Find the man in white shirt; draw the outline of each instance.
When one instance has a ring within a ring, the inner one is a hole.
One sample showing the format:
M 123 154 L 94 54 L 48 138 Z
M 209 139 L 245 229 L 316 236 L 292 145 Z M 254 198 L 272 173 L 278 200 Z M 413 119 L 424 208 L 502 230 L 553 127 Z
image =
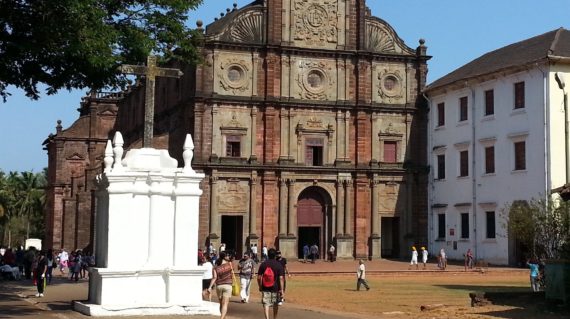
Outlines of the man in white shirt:
M 365 278 L 366 272 L 364 262 L 361 258 L 359 261 L 359 266 L 357 272 L 357 289 L 355 290 L 359 291 L 360 289 L 361 283 L 365 287 L 367 291 L 370 290 L 370 287 L 369 287 Z

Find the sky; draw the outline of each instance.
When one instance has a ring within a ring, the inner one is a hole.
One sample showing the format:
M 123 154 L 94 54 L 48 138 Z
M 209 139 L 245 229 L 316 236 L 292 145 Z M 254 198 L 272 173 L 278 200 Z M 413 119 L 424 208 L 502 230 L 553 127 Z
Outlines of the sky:
M 447 0 L 368 0 L 367 4 L 373 15 L 381 18 L 390 24 L 409 47 L 416 48 L 420 38 L 425 39 L 429 55 L 434 56 L 428 63 L 428 84 L 485 53 L 516 42 L 560 28 L 570 29 L 570 0 L 485 0 L 469 1 Z M 6 103 L 0 102 L 0 170 L 5 172 L 14 171 L 29 171 L 40 172 L 47 164 L 47 153 L 42 147 L 42 143 L 50 133 L 55 133 L 56 121 L 60 119 L 65 130 L 78 118 L 77 108 L 86 91 L 64 91 L 52 96 L 43 95 L 39 101 L 33 101 L 24 96 L 21 91 L 12 88 L 8 91 L 13 94 Z M 200 8 L 190 14 L 190 25 L 194 26 L 197 19 L 202 19 L 206 25 L 227 8 L 232 8 L 234 1 L 240 8 L 254 0 L 205 0 Z

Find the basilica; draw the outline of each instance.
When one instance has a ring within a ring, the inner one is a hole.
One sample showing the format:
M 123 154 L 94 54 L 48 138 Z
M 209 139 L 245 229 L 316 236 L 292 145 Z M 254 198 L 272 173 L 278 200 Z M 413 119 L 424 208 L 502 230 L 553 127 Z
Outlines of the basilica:
M 253 245 L 279 248 L 286 258 L 302 257 L 302 246 L 316 244 L 324 256 L 330 244 L 335 246 L 338 258 L 378 258 L 406 256 L 411 245 L 426 245 L 428 237 L 427 103 L 421 93 L 425 86 L 429 56 L 424 41 L 420 39 L 416 48 L 407 46 L 388 23 L 370 13 L 365 0 L 257 0 L 241 8 L 234 5 L 205 27 L 199 22 L 201 63 L 193 66 L 174 61 L 167 67 L 180 69 L 184 74 L 181 78 L 156 78 L 153 147 L 166 149 L 182 164 L 182 147 L 186 134 L 191 133 L 195 144 L 193 167 L 206 175 L 201 186 L 199 240 L 201 246 L 226 244 L 226 249 L 240 254 Z M 126 149 L 142 147 L 145 95 L 144 80 L 120 92 L 93 92 L 81 100 L 78 120 L 65 130 L 59 122 L 44 144 L 49 156 L 45 247 L 74 249 L 90 247 L 95 237 L 95 177 L 102 172 L 105 143 L 118 131 L 124 135 Z

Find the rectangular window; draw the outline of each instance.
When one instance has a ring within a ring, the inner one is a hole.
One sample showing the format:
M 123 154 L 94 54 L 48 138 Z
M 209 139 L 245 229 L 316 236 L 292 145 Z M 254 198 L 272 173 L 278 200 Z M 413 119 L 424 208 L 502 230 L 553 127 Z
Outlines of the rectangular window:
M 395 141 L 384 141 L 383 145 L 384 157 L 383 161 L 387 163 L 396 163 L 397 161 L 397 142 Z
M 227 136 L 226 137 L 226 156 L 229 157 L 240 157 L 241 155 L 241 149 L 240 151 L 241 145 L 241 136 L 229 135 Z
M 445 155 L 443 154 L 439 155 L 437 155 L 437 178 L 438 180 L 442 180 L 445 179 Z
M 469 214 L 467 213 L 461 213 L 461 238 L 464 239 L 469 238 Z
M 493 115 L 494 113 L 494 90 L 489 90 L 485 91 L 485 116 Z
M 441 239 L 445 239 L 446 229 L 446 225 L 445 214 L 438 214 L 438 238 Z
M 438 125 L 439 126 L 444 126 L 445 124 L 445 104 L 443 103 L 439 103 L 437 106 Z
M 459 176 L 461 177 L 465 177 L 469 175 L 469 170 L 468 155 L 468 151 L 466 150 L 464 151 L 460 151 L 459 156 L 460 154 L 459 168 L 460 166 Z
M 468 119 L 468 101 L 467 97 L 462 97 L 460 98 L 459 109 L 459 121 L 467 121 Z
M 514 93 L 515 101 L 514 108 L 516 109 L 525 108 L 525 82 L 519 82 L 514 84 Z
M 323 139 L 306 139 L 305 164 L 312 166 L 323 166 Z
M 486 214 L 486 238 L 491 239 L 492 239 L 496 238 L 495 227 L 495 212 L 493 211 L 487 211 Z
M 485 173 L 487 174 L 491 174 L 495 173 L 495 157 L 494 146 L 490 146 L 485 148 Z
M 525 170 L 526 168 L 526 145 L 525 141 L 520 141 L 522 142 L 515 142 L 514 145 L 515 165 L 515 170 Z

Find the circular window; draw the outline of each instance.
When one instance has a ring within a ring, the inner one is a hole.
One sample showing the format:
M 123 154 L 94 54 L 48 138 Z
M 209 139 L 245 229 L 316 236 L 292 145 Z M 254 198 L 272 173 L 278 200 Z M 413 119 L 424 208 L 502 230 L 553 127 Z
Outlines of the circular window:
M 391 76 L 387 76 L 384 80 L 384 88 L 388 91 L 393 91 L 397 89 L 398 85 L 398 81 L 395 77 Z
M 322 73 L 316 70 L 313 70 L 308 73 L 307 80 L 308 83 L 311 89 L 318 89 L 322 87 L 324 79 L 322 78 L 324 77 Z
M 243 76 L 243 70 L 237 66 L 231 66 L 228 70 L 227 76 L 229 81 L 233 83 L 238 83 L 242 80 Z

